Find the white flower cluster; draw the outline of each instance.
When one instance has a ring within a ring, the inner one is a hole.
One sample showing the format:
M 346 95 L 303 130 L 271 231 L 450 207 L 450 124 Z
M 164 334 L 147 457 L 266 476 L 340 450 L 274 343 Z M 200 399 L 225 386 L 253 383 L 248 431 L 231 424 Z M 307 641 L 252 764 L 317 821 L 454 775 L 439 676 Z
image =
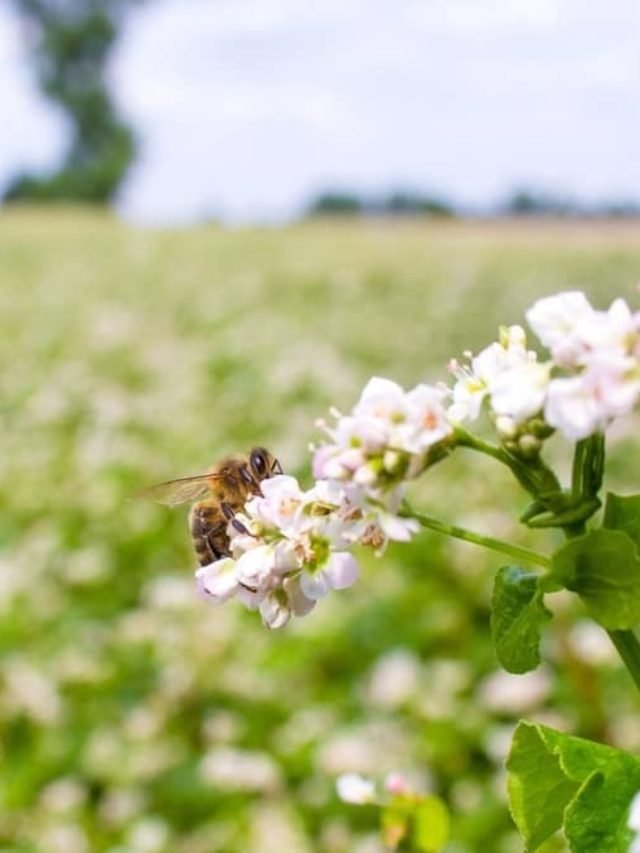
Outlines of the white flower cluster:
M 279 475 L 261 482 L 262 494 L 250 499 L 228 528 L 232 555 L 200 568 L 196 574 L 200 590 L 215 604 L 237 597 L 249 608 L 258 608 L 265 624 L 272 628 L 282 627 L 294 616 L 306 615 L 330 590 L 349 587 L 357 579 L 358 565 L 349 550 L 357 543 L 382 550 L 388 540 L 406 541 L 420 528 L 416 520 L 400 518 L 401 482 L 423 470 L 431 448 L 452 433 L 443 403 L 446 392 L 423 384 L 408 392 L 389 380 L 374 378 L 369 382 L 350 417 L 338 417 L 335 428 L 324 427 L 333 441 L 316 450 L 313 473 L 318 478 L 313 488 L 304 493 L 294 477 Z
M 320 425 L 331 440 L 316 451 L 314 459 L 314 474 L 318 477 L 359 486 L 371 497 L 380 500 L 402 481 L 415 476 L 423 470 L 434 446 L 444 441 L 452 432 L 444 403 L 448 393 L 443 389 L 421 384 L 408 392 L 391 380 L 375 377 L 368 382 L 351 414 L 345 417 L 334 411 L 337 423 L 331 427 L 321 420 Z
M 357 543 L 381 548 L 388 538 L 407 538 L 416 523 L 394 518 L 385 510 L 356 504 L 348 498 L 344 489 L 329 481 L 320 481 L 304 493 L 294 477 L 279 475 L 262 481 L 262 494 L 250 499 L 228 528 L 232 554 L 199 569 L 196 576 L 200 590 L 214 603 L 221 603 L 236 597 L 251 609 L 259 609 L 264 623 L 271 628 L 283 627 L 294 616 L 306 615 L 328 591 L 347 588 L 355 582 L 359 571 L 357 562 L 349 550 Z
M 347 551 L 354 541 L 348 537 L 351 524 L 332 510 L 320 485 L 304 493 L 293 476 L 278 475 L 261 482 L 262 494 L 251 498 L 229 528 L 232 557 L 221 559 L 199 569 L 196 574 L 200 590 L 217 604 L 236 596 L 251 609 L 258 608 L 265 624 L 272 628 L 282 627 L 295 615 L 305 615 L 329 590 L 345 588 L 353 584 L 358 576 L 358 567 L 354 557 Z
M 583 293 L 572 290 L 538 300 L 527 313 L 527 321 L 544 346 L 550 350 L 551 359 L 539 363 L 535 352 L 527 349 L 525 332 L 519 325 L 502 330 L 499 342 L 493 343 L 476 356 L 470 356 L 469 366 L 451 365 L 456 381 L 452 391 L 453 402 L 448 415 L 454 421 L 474 420 L 479 415 L 483 401 L 487 398 L 499 432 L 506 437 L 515 434 L 525 421 L 540 416 L 548 426 L 560 430 L 569 440 L 580 440 L 605 429 L 613 419 L 630 412 L 640 396 L 640 313 L 633 314 L 624 299 L 616 299 L 607 311 L 600 311 L 593 308 Z

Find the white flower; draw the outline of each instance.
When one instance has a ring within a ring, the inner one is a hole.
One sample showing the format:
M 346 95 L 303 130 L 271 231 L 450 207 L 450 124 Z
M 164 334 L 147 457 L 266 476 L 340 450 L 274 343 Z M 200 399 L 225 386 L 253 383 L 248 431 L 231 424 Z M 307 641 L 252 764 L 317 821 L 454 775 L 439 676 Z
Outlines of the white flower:
M 354 773 L 347 774 L 342 774 L 336 781 L 336 788 L 339 797 L 343 802 L 360 805 L 375 802 L 375 786 L 374 782 L 359 775 Z
M 354 583 L 358 575 L 358 564 L 349 551 L 355 540 L 352 530 L 362 517 L 362 511 L 347 501 L 347 490 L 342 485 L 328 482 L 316 484 L 313 489 L 303 493 L 294 477 L 279 475 L 263 481 L 261 494 L 250 499 L 236 519 L 239 523 L 229 529 L 231 557 L 226 557 L 199 569 L 196 575 L 199 588 L 216 603 L 224 602 L 235 596 L 250 609 L 258 609 L 265 624 L 271 628 L 284 627 L 293 616 L 303 616 L 310 612 L 316 601 L 332 590 L 344 589 Z
M 303 571 L 300 580 L 300 588 L 302 592 L 308 599 L 315 600 L 323 597 L 332 589 L 338 590 L 347 588 L 353 585 L 357 579 L 359 574 L 358 564 L 354 557 L 348 552 L 331 552 L 324 564 L 313 572 Z
M 289 604 L 287 597 L 280 594 L 280 590 L 274 590 L 263 599 L 259 606 L 260 613 L 264 624 L 271 629 L 275 629 L 283 627 L 289 622 L 293 614 L 293 611 Z
M 236 573 L 236 562 L 230 558 L 224 558 L 199 568 L 196 572 L 196 579 L 199 590 L 211 599 L 213 603 L 222 603 L 229 600 L 237 593 L 239 585 Z
M 534 415 L 542 409 L 546 397 L 549 381 L 550 365 L 539 363 L 535 361 L 526 361 L 507 370 L 497 376 L 491 385 L 491 408 L 496 415 L 510 417 L 516 424 Z
M 556 427 L 570 440 L 580 440 L 599 431 L 604 431 L 613 418 L 629 413 L 633 409 L 640 393 L 640 378 L 636 364 L 632 358 L 601 358 L 592 362 L 585 371 L 577 376 L 550 380 L 545 408 L 545 418 L 550 425 Z
M 235 573 L 237 582 L 245 588 L 259 592 L 266 592 L 277 585 L 277 577 L 283 570 L 295 568 L 296 562 L 292 555 L 286 553 L 285 549 L 281 547 L 277 555 L 275 543 L 259 544 L 239 556 L 235 562 Z
M 390 445 L 393 448 L 406 451 L 413 454 L 421 454 L 433 445 L 447 437 L 451 432 L 451 426 L 447 418 L 444 403 L 446 396 L 446 390 L 423 384 L 419 384 L 405 395 L 405 420 L 396 424 L 392 430 Z M 384 465 L 389 469 L 393 467 L 393 462 Z
M 607 311 L 598 311 L 593 308 L 582 292 L 570 291 L 539 300 L 527 313 L 528 322 L 543 344 L 549 348 L 556 364 L 566 368 L 577 368 L 588 364 L 592 359 L 605 355 L 609 357 L 622 357 L 636 352 L 638 348 L 638 331 L 640 323 L 638 316 L 633 314 L 624 299 L 616 299 Z
M 252 518 L 270 527 L 274 527 L 284 532 L 296 529 L 300 521 L 300 510 L 305 499 L 305 495 L 294 477 L 283 475 L 277 475 L 262 481 L 261 490 L 262 494 L 251 499 L 247 506 L 246 512 Z
M 453 403 L 447 415 L 453 421 L 475 420 L 479 416 L 484 399 L 490 397 L 492 410 L 498 415 L 508 415 L 518 422 L 536 413 L 542 406 L 550 368 L 537 363 L 535 353 L 526 349 L 526 336 L 521 326 L 513 326 L 501 329 L 499 341 L 491 344 L 470 360 L 470 366 L 462 367 L 455 361 L 451 363 L 450 368 L 457 380 L 452 390 Z
M 444 404 L 447 391 L 422 383 L 408 392 L 391 380 L 375 377 L 368 382 L 351 414 L 344 416 L 338 414 L 335 425 L 320 424 L 329 437 L 330 443 L 318 448 L 315 453 L 313 466 L 315 477 L 357 483 L 373 495 L 408 477 L 414 476 L 424 468 L 428 452 L 432 446 L 446 439 L 452 432 Z
M 583 293 L 579 291 L 567 291 L 538 300 L 526 314 L 527 321 L 544 346 L 550 349 L 556 363 L 561 366 L 572 366 L 579 362 L 585 350 L 585 343 L 581 331 L 593 318 L 595 311 Z

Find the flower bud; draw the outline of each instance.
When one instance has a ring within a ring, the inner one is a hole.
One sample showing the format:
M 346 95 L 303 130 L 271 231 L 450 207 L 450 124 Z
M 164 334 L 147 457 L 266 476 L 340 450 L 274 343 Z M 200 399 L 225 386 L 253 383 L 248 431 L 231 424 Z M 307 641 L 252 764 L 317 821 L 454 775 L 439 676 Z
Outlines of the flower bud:
M 504 439 L 514 439 L 518 433 L 518 426 L 514 418 L 508 415 L 499 415 L 495 421 L 496 428 L 500 436 Z
M 538 455 L 542 447 L 542 441 L 531 434 L 524 434 L 519 438 L 517 443 L 519 455 L 529 459 Z

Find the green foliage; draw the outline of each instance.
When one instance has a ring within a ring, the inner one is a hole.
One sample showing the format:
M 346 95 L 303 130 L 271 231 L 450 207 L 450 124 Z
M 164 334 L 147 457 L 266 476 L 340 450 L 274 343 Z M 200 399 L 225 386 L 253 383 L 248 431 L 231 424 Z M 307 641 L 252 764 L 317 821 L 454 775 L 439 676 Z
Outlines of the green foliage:
M 141 0 L 110 0 L 106 2 L 74 0 L 61 3 L 54 0 L 12 0 L 23 19 L 31 47 L 38 80 L 44 94 L 63 110 L 71 125 L 71 143 L 59 169 L 50 176 L 17 175 L 3 193 L 6 201 L 29 200 L 40 202 L 70 200 L 104 204 L 112 199 L 125 176 L 135 154 L 134 135 L 118 115 L 107 88 L 106 74 L 108 59 L 114 47 L 125 8 Z
M 609 492 L 606 499 L 603 526 L 609 529 L 623 531 L 635 544 L 637 549 L 640 545 L 640 495 L 621 496 Z
M 492 603 L 491 624 L 492 635 L 498 659 L 507 671 L 514 673 L 523 673 L 536 668 L 540 662 L 540 653 L 539 649 L 541 630 L 551 617 L 543 602 L 543 595 L 539 587 L 539 578 L 537 574 L 525 570 L 517 566 L 506 566 L 499 570 L 495 579 Z
M 507 764 L 510 805 L 513 817 L 525 841 L 527 851 L 536 851 L 546 839 L 562 829 L 573 853 L 627 853 L 632 836 L 626 824 L 631 800 L 640 788 L 640 759 L 619 750 L 558 732 L 545 726 L 520 723 L 516 730 Z
M 550 576 L 552 580 L 579 594 L 594 619 L 609 630 L 623 630 L 632 628 L 640 622 L 640 560 L 635 543 L 625 532 L 603 528 L 590 531 L 582 536 L 572 539 L 555 552 Z

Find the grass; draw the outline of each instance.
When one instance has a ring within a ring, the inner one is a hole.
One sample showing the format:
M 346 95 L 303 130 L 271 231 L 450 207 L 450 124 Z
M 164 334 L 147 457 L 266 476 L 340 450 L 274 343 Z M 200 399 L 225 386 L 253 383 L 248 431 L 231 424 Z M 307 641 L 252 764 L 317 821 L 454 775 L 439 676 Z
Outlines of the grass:
M 578 286 L 603 306 L 619 294 L 636 304 L 640 264 L 638 225 L 556 224 L 305 223 L 282 230 L 225 231 L 213 226 L 167 233 L 133 229 L 97 212 L 23 210 L 0 217 L 0 389 L 0 609 L 2 772 L 0 780 L 0 850 L 179 853 L 373 850 L 371 815 L 337 802 L 333 779 L 342 771 L 405 772 L 447 797 L 455 817 L 451 852 L 520 850 L 504 802 L 501 763 L 508 731 L 522 714 L 630 748 L 639 748 L 633 692 L 602 638 L 590 629 L 581 610 L 560 597 L 545 649 L 546 667 L 528 682 L 501 679 L 488 636 L 489 596 L 497 558 L 429 533 L 365 562 L 362 581 L 282 632 L 267 633 L 257 618 L 234 605 L 212 610 L 194 596 L 185 513 L 130 499 L 138 489 L 157 480 L 198 472 L 224 454 L 266 443 L 289 471 L 308 478 L 308 442 L 317 437 L 313 423 L 332 405 L 348 409 L 371 374 L 387 375 L 405 384 L 443 379 L 448 358 L 493 340 L 499 324 L 520 322 L 525 309 L 542 294 Z M 412 500 L 431 514 L 549 551 L 553 536 L 519 531 L 513 519 L 525 501 L 503 473 L 461 452 L 414 486 Z M 630 446 L 635 424 L 618 432 L 609 482 L 632 491 L 640 470 Z M 567 450 L 557 441 L 552 451 L 562 466 Z

